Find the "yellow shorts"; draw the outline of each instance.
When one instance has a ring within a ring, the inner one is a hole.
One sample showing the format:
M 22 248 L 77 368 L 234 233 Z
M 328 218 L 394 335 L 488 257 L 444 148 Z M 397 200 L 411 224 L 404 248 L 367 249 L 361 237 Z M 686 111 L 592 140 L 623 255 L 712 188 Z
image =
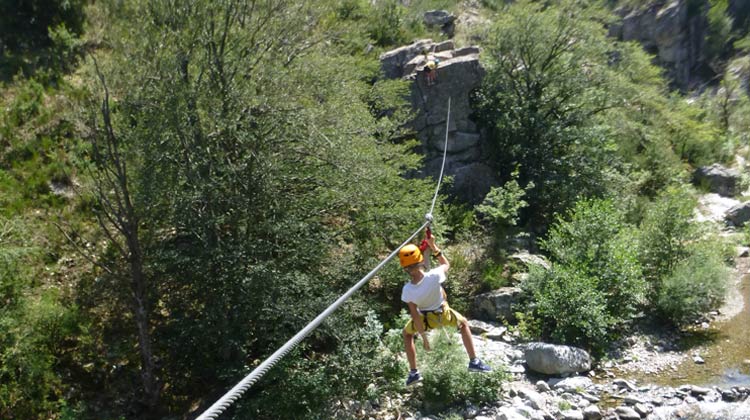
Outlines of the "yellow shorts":
M 443 305 L 442 313 L 429 312 L 425 314 L 422 314 L 422 319 L 425 326 L 426 330 L 444 327 L 458 327 L 465 319 L 460 313 L 450 308 L 447 303 Z M 409 320 L 404 327 L 404 331 L 409 334 L 413 335 L 417 333 L 413 320 Z

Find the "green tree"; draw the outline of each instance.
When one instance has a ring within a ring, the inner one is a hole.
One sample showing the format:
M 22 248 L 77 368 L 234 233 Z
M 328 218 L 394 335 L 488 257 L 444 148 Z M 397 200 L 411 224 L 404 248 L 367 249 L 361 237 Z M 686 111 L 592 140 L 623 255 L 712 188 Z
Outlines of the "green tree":
M 404 137 L 399 128 L 408 114 L 403 101 L 407 91 L 402 81 L 366 84 L 374 65 L 336 52 L 322 42 L 328 32 L 342 29 L 327 19 L 333 9 L 328 2 L 244 1 L 215 4 L 209 1 L 187 4 L 159 1 L 124 5 L 113 12 L 121 15 L 123 26 L 111 28 L 116 54 L 101 65 L 114 99 L 110 115 L 133 175 L 131 194 L 139 222 L 151 323 L 160 384 L 169 383 L 169 392 L 162 390 L 164 406 L 184 413 L 189 402 L 201 397 L 206 403 L 247 372 L 248 363 L 263 358 L 315 316 L 369 267 L 380 250 L 392 248 L 420 222 L 432 192 L 425 182 L 400 177 L 419 162 L 409 150 L 414 142 L 395 144 L 390 139 Z M 302 358 L 322 353 L 336 355 L 353 331 L 323 328 L 313 336 Z M 365 319 L 364 304 L 353 302 L 342 316 L 353 326 Z M 311 363 L 290 364 L 300 382 L 319 371 Z M 260 395 L 279 399 L 278 382 L 258 383 Z M 337 381 L 329 386 L 345 396 L 353 384 Z M 136 21 L 140 37 L 129 34 Z M 300 396 L 300 400 L 314 401 L 314 396 Z M 260 419 L 271 414 L 255 412 Z
M 487 74 L 474 100 L 479 120 L 488 130 L 494 150 L 492 158 L 502 180 L 510 180 L 510 171 L 517 167 L 520 172 L 519 181 L 521 185 L 534 184 L 527 192 L 528 210 L 536 222 L 545 222 L 556 212 L 562 211 L 576 201 L 576 197 L 604 193 L 607 177 L 616 166 L 613 142 L 592 124 L 592 117 L 618 104 L 619 98 L 612 91 L 610 64 L 614 48 L 602 25 L 593 19 L 602 13 L 593 7 L 581 7 L 580 3 L 562 2 L 560 7 L 521 0 L 509 7 L 507 12 L 498 17 L 486 48 Z

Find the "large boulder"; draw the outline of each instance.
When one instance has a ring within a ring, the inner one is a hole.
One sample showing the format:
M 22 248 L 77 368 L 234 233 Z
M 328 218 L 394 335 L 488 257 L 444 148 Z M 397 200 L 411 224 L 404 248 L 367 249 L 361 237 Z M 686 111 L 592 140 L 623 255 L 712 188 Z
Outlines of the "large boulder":
M 515 319 L 513 308 L 517 303 L 521 293 L 521 289 L 514 287 L 504 287 L 487 293 L 481 294 L 475 297 L 473 306 L 471 310 L 472 314 L 478 319 L 490 322 L 500 321 L 504 320 L 509 321 L 514 321 Z
M 455 28 L 455 24 L 456 16 L 445 10 L 432 10 L 424 13 L 423 20 L 425 26 L 433 28 L 439 28 L 441 32 L 450 37 L 454 36 Z
M 693 174 L 693 181 L 695 184 L 707 187 L 709 191 L 727 197 L 732 197 L 738 194 L 738 190 L 740 185 L 741 177 L 740 173 L 735 170 L 727 168 L 717 163 L 707 166 L 697 168 Z
M 725 217 L 725 221 L 730 225 L 740 227 L 744 225 L 750 218 L 750 201 L 741 203 L 729 209 Z
M 580 372 L 584 372 L 591 369 L 591 359 L 589 354 L 585 350 L 575 347 L 560 345 L 556 345 L 537 342 L 527 344 L 524 354 L 529 369 L 541 373 L 551 375 L 559 375 L 567 373 Z

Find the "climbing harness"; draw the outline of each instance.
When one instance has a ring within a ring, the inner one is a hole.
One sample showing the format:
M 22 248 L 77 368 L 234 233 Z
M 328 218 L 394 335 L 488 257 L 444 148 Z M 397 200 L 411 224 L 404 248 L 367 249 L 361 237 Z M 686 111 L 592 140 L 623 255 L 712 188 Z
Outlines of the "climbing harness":
M 425 221 L 411 236 L 392 252 L 358 282 L 276 351 L 199 416 L 195 420 L 214 420 L 238 399 L 256 382 L 282 358 L 317 327 L 359 289 L 365 284 L 384 266 L 397 255 L 400 249 L 411 242 L 422 230 L 429 227 L 433 220 L 433 213 L 442 179 L 446 160 L 450 112 L 450 96 L 449 98 L 446 125 L 445 144 L 442 165 L 437 185 L 429 213 L 425 214 Z

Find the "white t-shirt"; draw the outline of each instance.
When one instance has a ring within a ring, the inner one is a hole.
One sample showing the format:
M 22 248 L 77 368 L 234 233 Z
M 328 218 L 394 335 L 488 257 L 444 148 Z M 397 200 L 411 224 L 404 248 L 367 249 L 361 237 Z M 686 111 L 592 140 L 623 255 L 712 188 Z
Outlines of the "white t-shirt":
M 408 303 L 411 302 L 417 305 L 418 309 L 422 311 L 432 311 L 440 308 L 444 301 L 441 289 L 441 283 L 445 282 L 446 278 L 444 267 L 441 265 L 425 273 L 424 277 L 419 283 L 415 284 L 410 281 L 403 286 L 401 300 Z

